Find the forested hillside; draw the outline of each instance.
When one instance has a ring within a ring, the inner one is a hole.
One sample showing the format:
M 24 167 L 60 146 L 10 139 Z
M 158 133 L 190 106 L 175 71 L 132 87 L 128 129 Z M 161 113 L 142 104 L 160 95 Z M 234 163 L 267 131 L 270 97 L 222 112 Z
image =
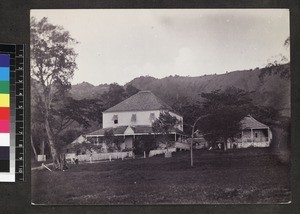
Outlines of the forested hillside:
M 270 106 L 278 110 L 285 116 L 290 116 L 290 63 L 283 65 L 275 66 L 259 69 L 259 68 L 247 70 L 227 72 L 228 73 L 217 75 L 207 75 L 196 77 L 171 76 L 160 79 L 158 79 L 148 76 L 144 76 L 138 77 L 129 82 L 125 86 L 131 85 L 140 90 L 149 90 L 166 102 L 171 105 L 173 105 L 178 102 L 185 102 L 194 103 L 202 100 L 200 94 L 210 92 L 214 90 L 220 89 L 222 90 L 232 86 L 239 88 L 251 93 L 252 100 L 256 105 Z M 99 97 L 108 90 L 109 85 L 105 84 L 96 86 L 83 82 L 83 83 L 72 86 L 71 94 L 76 99 L 82 99 L 86 98 L 90 99 Z

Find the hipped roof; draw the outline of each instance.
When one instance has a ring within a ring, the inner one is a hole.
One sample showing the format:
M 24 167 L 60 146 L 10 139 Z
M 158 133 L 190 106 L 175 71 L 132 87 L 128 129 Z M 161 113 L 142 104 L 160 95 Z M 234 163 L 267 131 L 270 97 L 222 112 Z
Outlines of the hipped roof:
M 131 111 L 136 111 L 155 110 L 167 110 L 172 111 L 172 108 L 157 97 L 151 92 L 149 91 L 139 91 L 138 93 L 130 97 L 105 111 L 103 112 L 110 112 Z
M 256 129 L 265 128 L 269 128 L 268 126 L 260 122 L 255 119 L 250 115 L 247 116 L 242 119 L 240 123 L 241 123 L 242 129 Z

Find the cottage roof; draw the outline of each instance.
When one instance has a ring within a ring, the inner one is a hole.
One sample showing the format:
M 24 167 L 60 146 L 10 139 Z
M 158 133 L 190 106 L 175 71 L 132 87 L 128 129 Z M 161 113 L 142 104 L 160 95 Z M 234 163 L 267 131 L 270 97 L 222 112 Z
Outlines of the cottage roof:
M 250 115 L 249 115 L 245 117 L 241 120 L 240 124 L 241 122 L 242 129 L 264 128 L 268 128 L 268 126 L 260 122 L 255 119 Z
M 112 128 L 114 135 L 119 134 L 124 134 L 125 130 L 126 130 L 127 126 L 117 126 L 119 127 L 111 128 L 103 128 L 95 131 L 88 134 L 86 135 L 97 135 L 104 136 L 104 135 L 106 131 L 110 131 Z
M 120 126 L 116 127 L 104 128 L 97 130 L 86 135 L 88 136 L 92 136 L 90 135 L 97 136 L 104 136 L 104 133 L 107 131 L 113 130 L 114 135 L 123 135 L 128 127 L 129 127 L 133 130 L 134 134 L 154 134 L 154 132 L 151 126 L 142 125 L 138 125 L 136 126 Z M 174 128 L 169 132 L 174 132 L 183 134 L 184 133 L 180 130 L 176 128 Z
M 157 97 L 150 91 L 139 91 L 138 93 L 130 97 L 105 111 L 103 112 L 111 112 L 130 111 L 135 111 L 156 110 L 172 110 L 172 108 Z
M 75 144 L 84 142 L 86 140 L 85 137 L 84 137 L 81 135 L 70 144 Z

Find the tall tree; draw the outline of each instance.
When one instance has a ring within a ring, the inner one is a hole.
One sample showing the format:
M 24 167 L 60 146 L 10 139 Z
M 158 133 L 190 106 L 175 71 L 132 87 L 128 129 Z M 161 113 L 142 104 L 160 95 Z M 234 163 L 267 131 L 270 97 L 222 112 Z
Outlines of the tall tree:
M 290 52 L 289 54 L 290 48 L 290 37 L 289 37 L 284 41 L 283 46 L 285 49 L 286 53 L 281 53 L 271 57 L 272 58 L 268 59 L 268 65 L 267 63 L 266 67 L 274 67 L 287 63 L 291 62 L 290 61 Z
M 70 83 L 69 81 L 73 76 L 74 71 L 77 68 L 75 60 L 77 55 L 73 47 L 77 42 L 71 37 L 69 32 L 65 30 L 60 26 L 56 26 L 48 22 L 47 18 L 42 18 L 39 22 L 36 18 L 31 18 L 30 28 L 31 68 L 31 77 L 37 82 L 33 86 L 37 96 L 40 102 L 44 117 L 43 118 L 45 128 L 53 160 L 54 166 L 61 169 L 59 154 L 57 150 L 56 140 L 54 136 L 53 128 L 50 123 L 52 107 L 55 101 L 63 99 L 66 92 L 70 87 Z
M 205 99 L 202 112 L 208 116 L 202 118 L 198 124 L 198 128 L 202 131 L 206 140 L 212 143 L 223 142 L 224 146 L 224 150 L 226 150 L 227 143 L 226 143 L 228 139 L 234 139 L 241 130 L 241 126 L 240 121 L 249 113 L 252 106 L 251 101 L 248 93 L 240 89 L 234 87 L 230 87 L 223 91 L 219 90 L 214 91 L 210 93 L 202 93 L 201 96 Z
M 176 118 L 176 117 L 171 115 L 168 111 L 165 111 L 160 113 L 159 117 L 154 120 L 152 124 L 153 131 L 156 133 L 162 134 L 165 145 L 166 143 L 167 148 L 169 147 L 171 142 L 170 143 L 169 136 L 170 132 L 174 131 L 175 127 L 181 124 L 181 121 Z
M 139 92 L 139 89 L 138 89 L 132 85 L 131 84 L 127 86 L 125 90 L 126 96 L 127 97 L 129 97 Z
M 104 99 L 106 108 L 109 108 L 117 104 L 122 101 L 126 98 L 126 93 L 123 87 L 117 84 L 118 83 L 114 83 L 109 85 L 109 90 L 106 92 L 101 96 L 101 97 L 103 101 Z

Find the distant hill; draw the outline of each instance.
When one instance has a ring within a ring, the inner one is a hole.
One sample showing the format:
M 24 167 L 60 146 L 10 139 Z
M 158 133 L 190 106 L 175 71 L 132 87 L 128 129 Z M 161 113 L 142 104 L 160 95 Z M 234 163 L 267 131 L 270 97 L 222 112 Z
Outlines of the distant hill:
M 100 97 L 104 92 L 108 91 L 109 85 L 107 84 L 101 84 L 97 86 L 95 86 L 87 82 L 83 82 L 75 85 L 72 85 L 72 87 L 70 91 L 71 95 L 74 99 L 78 99 L 78 100 L 86 98 L 86 99 L 90 99 Z
M 160 79 L 158 79 L 148 76 L 142 76 L 134 79 L 125 85 L 125 87 L 130 84 L 141 90 L 149 90 L 166 102 L 170 105 L 172 105 L 176 102 L 180 102 L 184 99 L 190 102 L 202 101 L 200 94 L 204 92 L 207 93 L 219 89 L 225 89 L 228 87 L 233 86 L 252 93 L 253 102 L 259 105 L 271 106 L 281 111 L 282 114 L 286 116 L 290 116 L 290 64 L 286 64 L 269 68 L 255 69 L 229 72 L 225 74 L 215 75 L 207 75 L 196 77 L 171 76 Z M 88 83 L 85 82 L 72 86 L 71 93 L 73 97 L 77 99 L 90 98 L 94 98 L 99 96 L 108 90 L 109 85 L 105 84 L 104 85 L 94 86 Z

